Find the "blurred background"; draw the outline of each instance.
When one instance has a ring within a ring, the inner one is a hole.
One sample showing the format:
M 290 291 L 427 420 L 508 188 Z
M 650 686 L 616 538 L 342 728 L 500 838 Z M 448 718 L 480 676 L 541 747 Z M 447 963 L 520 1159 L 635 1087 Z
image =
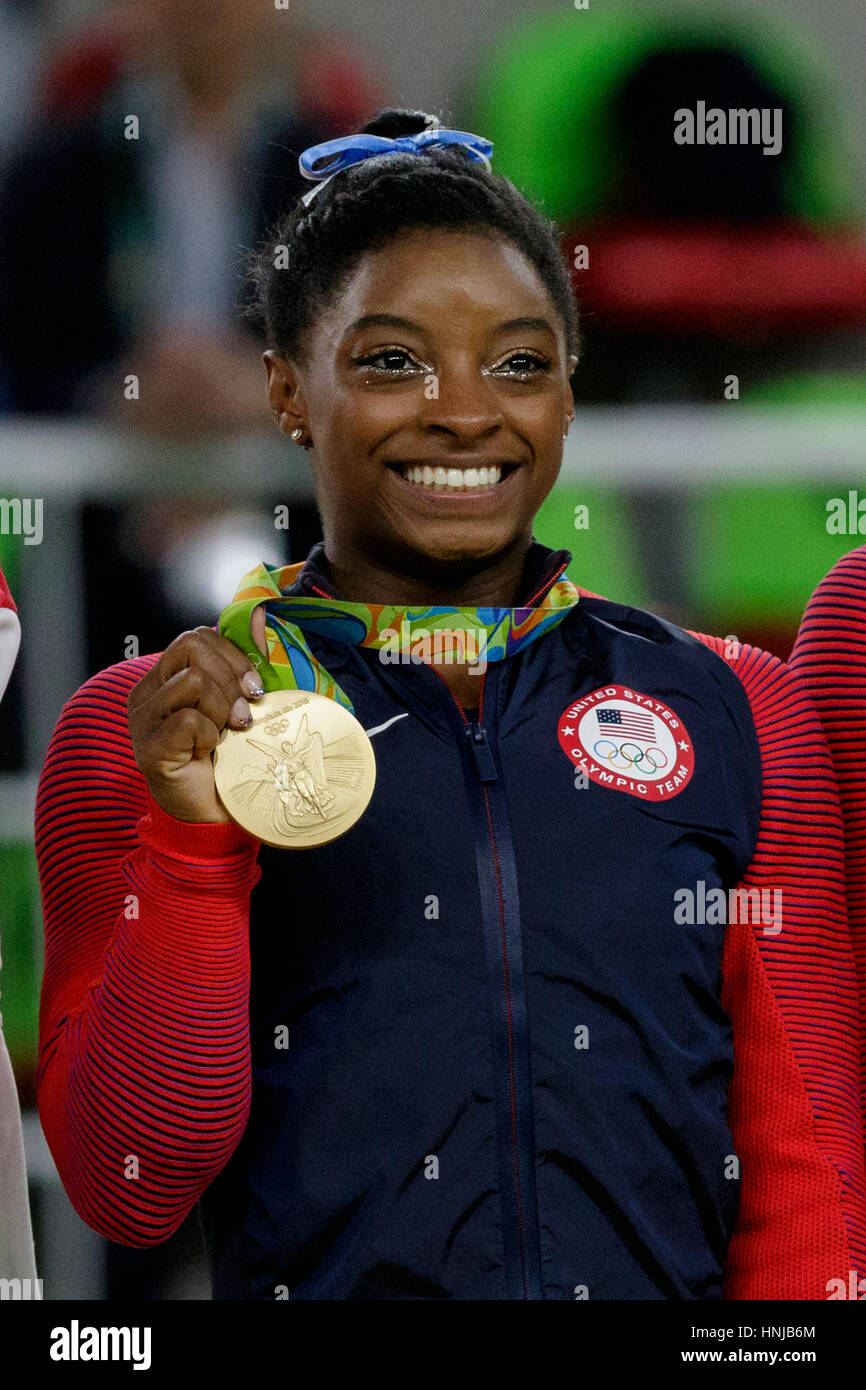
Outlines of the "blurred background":
M 383 0 L 361 6 L 338 0 L 171 0 L 0 0 L 0 499 L 42 499 L 42 539 L 29 545 L 0 505 L 0 561 L 20 610 L 23 649 L 0 713 L 0 922 L 3 1022 L 21 1097 L 38 1265 L 46 1299 L 208 1298 L 196 1214 L 163 1248 L 134 1252 L 102 1240 L 78 1219 L 60 1186 L 34 1110 L 41 920 L 32 844 L 33 798 L 47 742 L 64 701 L 90 674 L 129 655 L 159 650 L 184 628 L 214 619 L 251 563 L 301 560 L 320 535 L 305 456 L 274 431 L 266 408 L 260 343 L 241 317 L 243 253 L 299 191 L 297 156 L 307 145 L 355 130 L 383 104 L 418 106 L 494 141 L 494 169 L 509 176 L 558 221 L 583 310 L 584 353 L 575 382 L 577 411 L 559 484 L 537 521 L 538 539 L 573 551 L 572 579 L 606 596 L 655 611 L 690 628 L 751 641 L 786 658 L 813 585 L 861 536 L 828 532 L 828 502 L 866 487 L 866 247 L 863 192 L 866 165 L 866 15 L 861 0 L 756 0 L 745 4 L 516 0 Z M 673 111 L 705 106 L 781 110 L 784 142 L 776 156 L 755 145 L 676 145 Z M 288 508 L 288 527 L 275 526 L 275 508 Z

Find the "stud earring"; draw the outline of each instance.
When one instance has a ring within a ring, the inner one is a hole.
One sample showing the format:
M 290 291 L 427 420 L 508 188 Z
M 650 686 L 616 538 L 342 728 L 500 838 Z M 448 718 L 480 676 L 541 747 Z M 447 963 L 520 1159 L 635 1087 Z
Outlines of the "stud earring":
M 290 437 L 296 444 L 300 441 L 304 432 L 302 427 L 297 427 L 291 431 Z

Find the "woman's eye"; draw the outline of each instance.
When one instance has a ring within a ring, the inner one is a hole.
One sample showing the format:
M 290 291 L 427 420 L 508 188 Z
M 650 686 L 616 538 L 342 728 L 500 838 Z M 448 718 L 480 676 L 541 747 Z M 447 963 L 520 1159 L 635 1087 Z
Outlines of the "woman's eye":
M 528 377 L 540 372 L 549 371 L 551 364 L 550 359 L 532 353 L 521 351 L 510 355 L 510 356 L 491 370 L 497 374 L 504 373 L 510 376 Z
M 405 350 L 397 348 L 387 348 L 355 360 L 357 365 L 371 368 L 376 371 L 391 373 L 402 373 L 408 370 L 422 370 L 421 365 Z

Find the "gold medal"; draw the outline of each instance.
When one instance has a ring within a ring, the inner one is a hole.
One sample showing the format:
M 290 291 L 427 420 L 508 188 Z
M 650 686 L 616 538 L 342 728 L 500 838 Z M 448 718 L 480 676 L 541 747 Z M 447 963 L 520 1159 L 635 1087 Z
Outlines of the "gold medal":
M 370 801 L 375 782 L 375 759 L 370 739 L 356 717 L 334 700 L 309 691 L 287 689 L 266 694 L 251 705 L 253 724 L 242 731 L 225 730 L 213 754 L 216 791 L 228 814 L 252 836 L 271 846 L 295 849 L 324 844 L 345 833 L 360 817 Z

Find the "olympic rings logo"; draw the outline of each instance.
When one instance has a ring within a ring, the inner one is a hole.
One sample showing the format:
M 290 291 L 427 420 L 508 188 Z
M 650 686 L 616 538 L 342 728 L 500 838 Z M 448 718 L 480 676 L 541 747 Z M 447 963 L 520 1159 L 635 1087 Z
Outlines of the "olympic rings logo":
M 606 761 L 611 768 L 617 771 L 624 771 L 631 768 L 645 775 L 651 775 L 664 770 L 668 761 L 667 755 L 659 748 L 654 746 L 644 749 L 633 743 L 625 742 L 619 745 L 610 740 L 602 739 L 594 743 L 593 754 L 601 761 Z M 600 747 L 606 745 L 610 751 L 603 754 L 599 752 Z M 654 755 L 658 755 L 661 761 L 657 762 Z M 622 761 L 616 761 L 619 757 Z

